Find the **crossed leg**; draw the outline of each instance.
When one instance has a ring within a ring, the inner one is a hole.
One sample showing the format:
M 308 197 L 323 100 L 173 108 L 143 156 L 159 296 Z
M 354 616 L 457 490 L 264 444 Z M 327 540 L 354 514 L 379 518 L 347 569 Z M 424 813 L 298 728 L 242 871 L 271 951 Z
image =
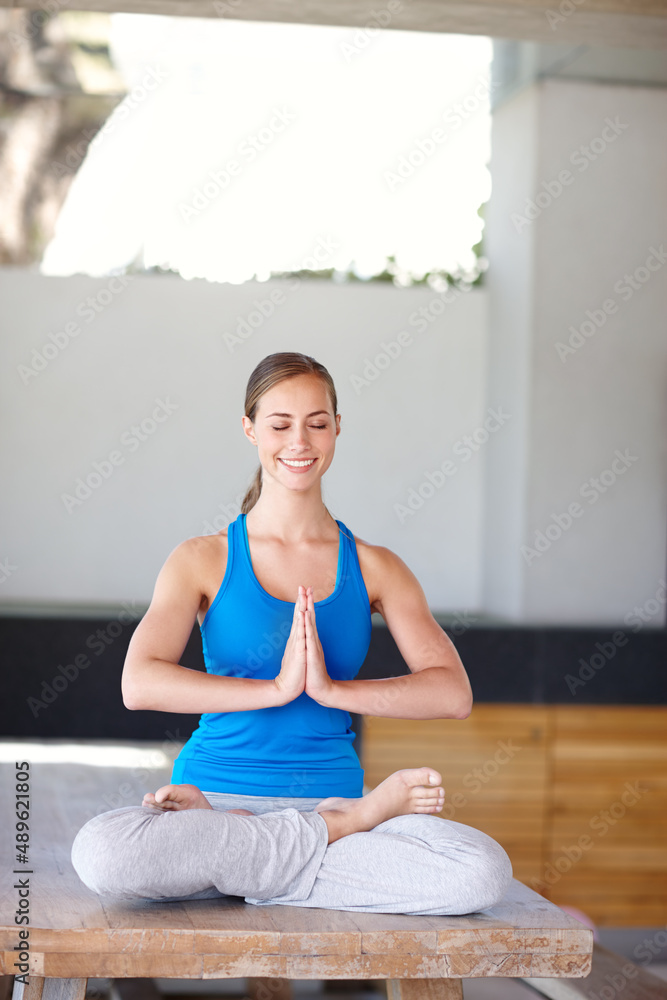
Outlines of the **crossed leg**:
M 468 913 L 491 906 L 503 896 L 512 876 L 510 861 L 500 845 L 482 832 L 435 816 L 444 803 L 439 773 L 430 767 L 398 771 L 361 799 L 323 799 L 310 813 L 287 808 L 255 815 L 246 810 L 213 809 L 203 794 L 193 785 L 167 785 L 146 797 L 143 805 L 112 810 L 92 818 L 78 832 L 72 848 L 72 862 L 83 882 L 97 893 L 126 899 L 174 900 L 236 895 L 256 904 L 281 904 L 396 913 Z
M 245 894 L 246 902 L 261 905 L 278 904 L 369 912 L 421 915 L 461 915 L 485 910 L 501 901 L 510 885 L 513 877 L 511 862 L 503 847 L 484 832 L 461 823 L 431 815 L 408 814 L 391 818 L 367 832 L 360 832 L 344 837 L 328 846 L 309 893 L 300 897 L 292 893 L 289 898 L 278 895 L 263 898 Z

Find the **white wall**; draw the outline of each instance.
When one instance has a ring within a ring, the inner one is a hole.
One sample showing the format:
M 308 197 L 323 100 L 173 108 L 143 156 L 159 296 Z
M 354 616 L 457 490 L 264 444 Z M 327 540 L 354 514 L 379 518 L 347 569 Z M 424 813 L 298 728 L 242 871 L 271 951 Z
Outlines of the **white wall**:
M 484 550 L 486 557 L 484 602 L 489 610 L 517 621 L 612 625 L 625 622 L 635 608 L 649 608 L 646 625 L 661 627 L 665 621 L 665 555 L 667 547 L 667 397 L 665 393 L 667 289 L 667 238 L 667 88 L 546 79 L 526 88 L 493 111 L 493 192 L 487 215 L 487 252 L 493 264 L 489 274 L 489 397 L 503 396 L 520 418 L 489 444 Z M 521 547 L 535 547 L 537 532 L 547 537 L 548 545 L 528 565 Z M 581 514 L 567 523 L 568 507 L 577 503 Z M 625 469 L 614 458 L 627 450 L 631 460 Z M 558 177 L 566 169 L 571 177 L 558 190 Z M 577 347 L 570 353 L 559 353 L 559 344 Z M 530 200 L 532 219 L 522 224 Z M 616 135 L 607 121 L 618 122 Z
M 335 460 L 324 480 L 324 498 L 331 511 L 358 536 L 397 551 L 418 577 L 434 612 L 481 607 L 483 448 L 466 459 L 456 443 L 481 425 L 486 413 L 484 386 L 486 298 L 482 289 L 457 294 L 445 305 L 436 291 L 392 286 L 303 282 L 296 290 L 279 281 L 232 286 L 153 275 L 133 275 L 124 287 L 118 279 L 57 278 L 17 269 L 0 270 L 2 421 L 0 442 L 3 470 L 0 602 L 4 611 L 116 609 L 123 602 L 149 603 L 157 571 L 172 548 L 185 538 L 223 527 L 234 515 L 256 466 L 256 450 L 243 436 L 241 420 L 246 382 L 256 362 L 273 351 L 296 350 L 312 355 L 329 369 L 336 383 L 342 419 Z M 402 522 L 394 510 L 448 458 L 455 473 Z M 285 298 L 248 338 L 230 350 L 224 338 L 277 288 Z M 402 330 L 412 339 L 373 382 L 355 389 L 352 380 Z M 85 479 L 114 452 L 119 462 L 82 503 L 67 508 L 62 494 L 74 495 L 78 478 Z M 141 442 L 130 428 L 151 417 L 157 400 L 167 400 L 175 409 Z M 432 319 L 418 324 L 417 310 L 426 307 Z M 73 322 L 79 333 L 66 334 Z
M 509 206 L 523 206 L 523 193 L 532 189 L 537 151 L 535 135 L 538 110 L 535 87 L 524 90 L 493 114 L 492 196 L 486 210 L 486 253 L 491 255 L 493 266 L 488 276 L 490 301 L 494 304 L 489 313 L 490 333 L 486 363 L 487 394 L 490 399 L 502 399 L 512 417 L 504 434 L 494 436 L 486 450 L 486 471 L 483 539 L 484 563 L 483 601 L 497 613 L 520 620 L 525 613 L 523 602 L 523 566 L 517 555 L 524 536 L 526 512 L 526 484 L 530 475 L 526 443 L 530 435 L 531 356 L 532 352 L 534 228 L 529 227 L 518 238 L 512 226 Z M 533 474 L 540 474 L 541 463 Z
M 518 623 L 620 626 L 639 609 L 647 628 L 665 625 L 667 522 L 667 398 L 663 387 L 666 364 L 667 264 L 645 271 L 652 246 L 662 253 L 667 229 L 667 89 L 545 79 L 517 93 L 494 110 L 492 195 L 487 214 L 488 289 L 456 294 L 448 304 L 434 290 L 320 282 L 219 285 L 155 275 L 134 276 L 124 289 L 115 279 L 53 278 L 22 270 L 0 269 L 3 488 L 0 500 L 0 610 L 115 608 L 125 600 L 145 607 L 166 554 L 183 538 L 221 528 L 234 516 L 257 462 L 240 426 L 246 380 L 257 361 L 275 350 L 301 350 L 326 364 L 337 385 L 342 423 L 336 458 L 324 481 L 324 501 L 358 536 L 397 551 L 420 579 L 434 613 L 477 612 Z M 61 499 L 116 449 L 121 463 L 83 503 L 68 511 Z M 284 299 L 248 338 L 231 349 L 225 338 L 271 294 L 282 291 Z M 132 451 L 128 429 L 150 416 L 158 398 L 171 400 L 175 411 Z M 608 118 L 629 124 L 582 171 L 573 155 L 600 136 Z M 516 217 L 567 168 L 574 179 L 517 229 Z M 397 343 L 410 339 L 368 385 L 353 385 L 386 342 Z M 590 334 L 562 361 L 557 349 L 588 319 Z M 592 332 L 589 320 L 611 299 L 617 308 Z M 548 533 L 549 545 L 528 565 L 524 552 Z M 616 454 L 627 452 L 635 458 L 624 472 L 610 473 Z M 556 523 L 575 502 L 582 513 L 559 533 Z M 467 461 L 459 442 L 475 432 L 480 445 Z M 87 297 L 110 302 L 97 314 L 88 311 Z M 499 425 L 482 426 L 493 410 L 507 415 Z M 628 297 L 626 275 L 642 275 L 638 287 Z M 400 518 L 395 507 L 411 499 L 416 509 Z M 602 473 L 609 486 L 583 489 Z M 81 330 L 74 338 L 61 333 L 75 321 Z M 38 353 L 53 355 L 37 373 Z M 427 480 L 435 472 L 445 484 L 434 487 Z M 437 472 L 449 459 L 451 477 Z

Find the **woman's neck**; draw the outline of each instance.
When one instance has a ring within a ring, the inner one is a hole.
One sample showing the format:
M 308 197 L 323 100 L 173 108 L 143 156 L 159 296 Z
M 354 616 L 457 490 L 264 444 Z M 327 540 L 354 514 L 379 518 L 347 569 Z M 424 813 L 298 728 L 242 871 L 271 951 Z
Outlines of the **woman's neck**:
M 277 537 L 284 541 L 297 543 L 302 540 L 332 535 L 339 530 L 335 520 L 326 508 L 321 497 L 309 497 L 305 495 L 279 498 L 271 495 L 263 489 L 258 500 L 246 517 L 246 524 L 252 534 Z

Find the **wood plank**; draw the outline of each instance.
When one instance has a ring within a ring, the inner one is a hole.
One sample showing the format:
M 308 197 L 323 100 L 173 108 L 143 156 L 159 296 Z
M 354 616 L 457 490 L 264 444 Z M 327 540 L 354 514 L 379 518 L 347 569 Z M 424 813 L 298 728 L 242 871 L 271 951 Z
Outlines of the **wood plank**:
M 594 947 L 592 972 L 585 980 L 555 979 L 532 977 L 523 977 L 524 982 L 542 994 L 554 1000 L 576 1000 L 581 997 L 620 996 L 625 1000 L 665 1000 L 667 996 L 667 982 L 620 956 L 602 947 L 596 943 Z
M 397 954 L 392 956 L 390 964 L 385 956 L 371 955 L 365 956 L 368 975 L 367 978 L 399 979 L 450 978 L 450 973 L 447 963 L 446 957 L 440 956 Z
M 30 940 L 32 953 L 55 951 L 74 952 L 118 953 L 122 951 L 127 953 L 186 954 L 192 954 L 195 950 L 195 933 L 193 928 L 174 929 L 149 926 L 156 920 L 154 910 L 145 926 L 141 926 L 145 910 L 132 922 L 131 909 L 129 915 L 126 911 L 121 920 L 126 924 L 135 924 L 136 926 L 61 929 L 36 928 L 31 930 Z M 169 917 L 171 908 L 179 905 L 175 903 L 163 904 L 165 920 Z M 6 927 L 2 933 L 11 941 L 11 930 Z M 122 913 L 122 907 L 116 907 L 116 913 Z M 171 913 L 171 919 L 176 920 L 175 916 Z M 13 945 L 7 944 L 7 949 Z
M 27 985 L 15 979 L 13 995 L 13 1000 L 85 1000 L 87 982 L 87 978 L 45 978 L 41 976 L 34 976 L 30 974 Z
M 554 705 L 554 732 L 549 830 L 542 874 L 527 881 L 555 902 L 578 906 L 599 925 L 645 926 L 650 911 L 652 923 L 661 924 L 667 920 L 667 851 L 661 818 L 667 813 L 667 712 L 663 706 L 572 706 Z
M 218 899 L 191 901 L 185 901 L 181 904 L 194 928 L 194 950 L 196 954 L 257 955 L 280 954 L 281 934 L 279 929 L 271 918 L 271 912 L 275 907 L 247 905 L 240 897 L 222 897 Z
M 201 956 L 188 955 L 132 954 L 113 954 L 77 953 L 55 952 L 36 956 L 36 964 L 39 969 L 39 974 L 46 977 L 89 978 L 126 978 L 130 977 L 171 978 L 203 978 L 203 960 Z
M 287 979 L 296 978 L 308 978 L 307 976 L 299 977 L 290 975 L 288 969 L 288 957 L 283 955 L 251 955 L 223 956 L 215 954 L 202 956 L 202 973 L 200 978 L 207 979 L 230 978 L 246 978 L 252 976 L 267 978 Z M 315 976 L 312 978 L 324 978 Z
M 456 976 L 463 978 L 494 977 L 504 977 L 519 978 L 527 976 L 584 977 L 588 975 L 591 965 L 591 956 L 571 955 L 540 955 L 511 953 L 504 955 L 497 954 L 484 957 L 462 953 L 454 953 L 444 968 L 443 975 Z M 528 968 L 532 969 L 529 975 L 524 971 Z
M 15 979 L 13 987 L 13 1000 L 41 1000 L 44 983 L 43 977 L 30 975 L 26 984 Z
M 365 912 L 348 912 L 347 917 L 353 921 L 359 934 L 359 950 L 364 955 L 387 952 L 428 955 L 435 955 L 437 951 L 438 918 L 425 915 L 388 914 Z
M 355 980 L 401 978 L 432 978 L 523 977 L 532 975 L 576 977 L 586 976 L 590 968 L 590 957 L 579 955 L 541 955 L 497 952 L 487 955 L 455 951 L 451 953 L 433 957 L 412 955 L 310 956 L 223 956 L 217 955 L 189 957 L 187 964 L 172 957 L 167 960 L 156 955 L 86 955 L 82 953 L 46 955 L 39 974 L 78 978 L 86 976 L 116 979 L 134 977 L 194 979 L 248 978 L 260 971 L 265 979 L 340 979 Z M 31 973 L 31 979 L 38 977 L 38 973 Z
M 316 955 L 359 956 L 361 949 L 361 934 L 350 913 L 346 911 L 276 905 L 265 907 L 273 912 L 269 915 L 280 932 L 280 953 L 290 955 Z
M 560 736 L 577 733 L 587 738 L 592 724 L 596 732 L 613 740 L 622 733 L 624 739 L 645 739 L 650 733 L 650 738 L 660 738 L 664 733 L 664 724 L 665 708 L 661 705 L 576 705 L 558 704 L 556 719 L 557 732 Z

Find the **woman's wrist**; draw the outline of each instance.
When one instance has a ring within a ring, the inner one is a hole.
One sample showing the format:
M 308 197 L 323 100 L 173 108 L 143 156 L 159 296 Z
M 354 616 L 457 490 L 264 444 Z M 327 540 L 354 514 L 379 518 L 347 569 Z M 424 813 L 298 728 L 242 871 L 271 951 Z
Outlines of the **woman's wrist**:
M 275 701 L 275 706 L 280 706 L 288 703 L 298 697 L 301 692 L 289 689 L 281 675 L 279 674 L 269 682 L 273 685 Z

